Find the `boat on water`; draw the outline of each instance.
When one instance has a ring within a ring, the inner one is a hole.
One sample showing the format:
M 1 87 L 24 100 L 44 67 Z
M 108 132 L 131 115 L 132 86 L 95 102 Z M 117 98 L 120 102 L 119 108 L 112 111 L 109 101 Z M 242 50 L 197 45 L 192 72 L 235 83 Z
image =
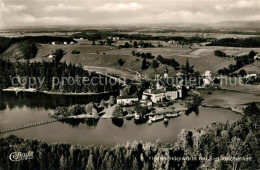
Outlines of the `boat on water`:
M 181 115 L 181 113 L 173 113 L 169 114 L 164 115 L 168 118 L 172 118 L 177 117 Z
M 154 116 L 151 120 L 153 122 L 158 121 L 164 119 L 164 115 L 158 115 Z

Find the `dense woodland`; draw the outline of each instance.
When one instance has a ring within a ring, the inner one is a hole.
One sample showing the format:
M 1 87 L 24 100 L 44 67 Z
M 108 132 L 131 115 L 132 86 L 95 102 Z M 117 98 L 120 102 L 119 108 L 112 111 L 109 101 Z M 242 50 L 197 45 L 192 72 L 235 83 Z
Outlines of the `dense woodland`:
M 82 31 L 81 33 L 77 33 L 71 36 L 74 38 L 84 38 L 93 41 L 95 41 L 103 39 L 107 39 L 107 38 L 112 36 L 122 38 L 120 39 L 135 40 L 148 40 L 167 41 L 176 41 L 180 42 L 184 44 L 195 43 L 199 43 L 206 42 L 212 40 L 211 38 L 207 38 L 195 37 L 187 38 L 180 36 L 156 36 L 140 34 L 125 34 L 107 31 L 89 30 L 85 30 L 87 31 Z
M 74 146 L 67 144 L 55 144 L 49 145 L 43 142 L 36 140 L 27 140 L 12 136 L 0 139 L 0 150 L 1 154 L 0 163 L 1 169 L 54 169 L 145 169 L 211 169 L 215 166 L 215 169 L 260 169 L 260 154 L 259 145 L 260 133 L 259 129 L 260 111 L 256 104 L 252 102 L 244 111 L 244 115 L 239 121 L 232 123 L 227 122 L 223 123 L 217 122 L 203 128 L 188 130 L 183 129 L 179 134 L 175 145 L 169 144 L 162 144 L 158 141 L 155 143 L 149 143 L 135 142 L 124 145 L 118 145 L 114 147 L 94 146 Z M 18 151 L 24 152 L 33 151 L 34 158 L 30 160 L 15 162 L 9 160 L 10 153 Z
M 175 68 L 175 70 L 178 70 L 180 68 L 180 64 L 174 59 L 168 59 L 164 58 L 160 55 L 158 55 L 157 60 L 161 62 L 161 64 L 165 64 L 171 66 Z
M 111 91 L 117 90 L 119 86 L 111 79 L 111 83 L 105 83 L 105 79 L 110 82 L 110 78 L 102 76 L 93 72 L 89 72 L 85 70 L 81 67 L 74 64 L 70 64 L 62 63 L 54 61 L 50 62 L 42 61 L 44 62 L 36 62 L 30 63 L 29 61 L 25 62 L 18 62 L 14 63 L 9 61 L 0 60 L 0 89 L 7 88 L 13 86 L 12 81 L 12 77 L 25 77 L 26 83 L 22 82 L 15 78 L 13 82 L 19 86 L 24 86 L 25 88 L 34 88 L 40 91 L 44 91 L 44 90 L 48 91 L 61 92 L 74 92 L 78 93 L 83 92 L 90 92 L 95 93 Z M 83 83 L 82 79 L 78 79 L 79 80 L 76 84 L 71 80 L 68 79 L 68 77 L 74 77 L 75 83 L 78 77 L 82 78 L 85 77 L 89 78 L 89 81 Z M 36 78 L 36 82 L 30 87 L 28 83 L 29 81 L 29 77 L 32 77 Z M 101 77 L 103 78 L 93 80 L 93 77 Z M 40 82 L 39 80 L 44 81 L 41 87 Z M 67 78 L 62 81 L 62 77 Z M 57 77 L 57 79 L 53 79 L 53 77 Z M 93 81 L 91 84 L 91 79 Z M 59 79 L 59 83 L 57 82 Z
M 221 46 L 238 47 L 260 47 L 260 37 L 252 37 L 243 39 L 231 38 L 225 38 L 213 41 L 209 44 L 207 45 L 210 46 Z

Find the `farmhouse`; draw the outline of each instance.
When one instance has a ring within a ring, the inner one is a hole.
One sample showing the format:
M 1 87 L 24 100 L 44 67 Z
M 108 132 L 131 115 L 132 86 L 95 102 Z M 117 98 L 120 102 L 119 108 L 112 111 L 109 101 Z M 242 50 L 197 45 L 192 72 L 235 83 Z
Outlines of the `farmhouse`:
M 260 60 L 260 52 L 257 52 L 259 53 L 254 56 L 254 60 Z
M 51 54 L 49 54 L 48 58 L 51 59 L 55 58 L 55 55 Z
M 206 71 L 204 72 L 206 73 L 202 74 L 203 78 L 203 84 L 204 88 L 206 86 L 212 85 L 211 84 L 213 81 L 212 76 L 212 72 L 210 71 Z
M 253 78 L 257 78 L 258 77 L 257 73 L 253 71 L 250 71 L 246 73 L 248 74 L 244 77 L 247 79 Z
M 118 96 L 117 100 L 117 104 L 120 105 L 130 105 L 134 104 L 134 103 L 139 101 L 138 96 L 132 95 L 126 95 L 124 96 Z
M 118 37 L 113 37 L 112 40 L 115 41 L 119 41 L 121 39 Z
M 204 75 L 203 75 L 205 78 L 209 78 L 210 77 L 211 79 L 212 73 L 211 71 L 205 71 Z

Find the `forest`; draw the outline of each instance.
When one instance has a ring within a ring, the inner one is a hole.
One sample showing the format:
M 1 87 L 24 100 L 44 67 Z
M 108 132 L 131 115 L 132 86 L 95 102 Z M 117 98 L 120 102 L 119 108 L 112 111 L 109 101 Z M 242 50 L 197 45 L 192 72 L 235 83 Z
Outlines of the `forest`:
M 164 58 L 160 55 L 158 55 L 157 58 L 157 60 L 161 62 L 161 64 L 165 64 L 171 66 L 175 68 L 175 70 L 178 70 L 180 68 L 180 64 L 174 59 L 168 59 Z
M 34 88 L 40 91 L 49 91 L 67 93 L 72 92 L 79 93 L 83 92 L 85 93 L 89 92 L 93 93 L 106 92 L 110 92 L 115 91 L 119 87 L 117 83 L 113 80 L 107 77 L 97 74 L 94 72 L 89 72 L 85 70 L 80 66 L 76 66 L 75 64 L 68 64 L 55 61 L 49 62 L 44 61 L 42 62 L 15 62 L 5 61 L 0 59 L 0 89 L 11 87 L 15 84 L 19 87 L 23 86 L 26 88 Z M 32 78 L 36 82 L 29 84 L 29 80 Z M 68 77 L 72 77 L 75 83 L 69 81 Z M 82 82 L 84 77 L 89 82 Z M 76 83 L 77 77 L 82 78 L 80 82 L 80 78 Z M 65 81 L 57 81 L 62 79 L 65 78 Z M 24 78 L 23 81 L 18 79 L 20 78 Z M 40 80 L 44 81 L 41 84 Z
M 87 30 L 85 31 L 80 32 L 82 33 L 77 33 L 71 36 L 74 38 L 83 38 L 87 39 L 91 41 L 95 41 L 103 39 L 107 39 L 107 38 L 112 36 L 114 37 L 118 37 L 122 39 L 133 40 L 149 40 L 168 41 L 172 40 L 177 41 L 185 44 L 194 43 L 198 43 L 207 42 L 213 39 L 211 38 L 192 37 L 188 38 L 180 36 L 156 36 L 141 34 L 128 34 L 118 33 L 110 31 L 105 31 L 91 30 Z
M 209 45 L 208 43 L 207 46 L 220 46 L 237 47 L 260 47 L 260 37 L 251 37 L 249 38 L 242 39 L 234 38 L 225 38 L 217 40 L 212 41 Z
M 260 111 L 255 102 L 251 103 L 244 109 L 244 113 L 241 119 L 236 122 L 228 122 L 224 123 L 218 122 L 213 123 L 209 126 L 191 130 L 183 130 L 179 133 L 176 144 L 162 144 L 159 140 L 154 143 L 150 142 L 145 143 L 136 141 L 122 145 L 117 145 L 113 147 L 99 146 L 77 146 L 59 143 L 50 145 L 38 140 L 22 139 L 12 135 L 8 137 L 0 139 L 0 151 L 1 155 L 0 162 L 0 168 L 9 170 L 14 169 L 91 169 L 141 169 L 145 170 L 152 169 L 212 169 L 213 166 L 216 169 L 260 169 L 260 155 L 259 144 L 260 130 L 259 132 Z M 13 152 L 19 151 L 25 153 L 29 151 L 33 151 L 33 159 L 15 162 L 9 160 L 9 155 Z

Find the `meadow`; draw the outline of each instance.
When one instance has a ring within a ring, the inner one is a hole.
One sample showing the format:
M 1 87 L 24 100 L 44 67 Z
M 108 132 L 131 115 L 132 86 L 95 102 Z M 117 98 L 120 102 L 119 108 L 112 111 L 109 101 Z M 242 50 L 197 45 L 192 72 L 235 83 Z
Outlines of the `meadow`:
M 155 70 L 151 66 L 145 70 L 141 70 L 142 62 L 142 58 L 138 57 L 132 55 L 132 51 L 143 53 L 151 53 L 155 58 L 159 55 L 161 55 L 165 58 L 169 59 L 173 58 L 183 66 L 188 58 L 190 65 L 194 65 L 194 69 L 203 73 L 207 70 L 210 70 L 215 76 L 220 69 L 236 62 L 233 58 L 223 58 L 215 56 L 214 51 L 217 50 L 221 50 L 229 55 L 240 55 L 247 54 L 252 50 L 259 51 L 260 48 L 253 48 L 255 49 L 247 48 L 224 47 L 206 46 L 201 46 L 194 44 L 191 46 L 165 42 L 161 41 L 143 41 L 151 43 L 156 47 L 152 48 L 125 48 L 119 49 L 115 47 L 107 46 L 92 45 L 92 41 L 85 40 L 77 40 L 79 43 L 66 45 L 62 44 L 51 45 L 53 44 L 38 44 L 38 51 L 37 56 L 30 61 L 41 61 L 43 60 L 48 61 L 53 60 L 47 57 L 57 49 L 63 49 L 66 53 L 60 62 L 74 63 L 77 65 L 81 64 L 83 66 L 88 67 L 91 71 L 95 71 L 125 76 L 127 74 L 128 78 L 133 77 L 136 73 L 136 71 L 144 75 L 146 74 L 149 78 L 153 78 L 156 73 L 162 73 L 167 66 L 170 76 L 174 76 L 180 70 L 176 70 L 170 66 L 162 64 Z M 6 50 L 0 57 L 4 58 L 8 55 L 8 59 L 15 60 L 21 58 L 21 56 L 17 44 L 14 44 Z M 244 68 L 247 70 L 259 70 L 259 64 L 255 63 Z M 123 66 L 118 65 L 118 61 L 120 58 L 125 62 Z M 81 54 L 72 54 L 72 50 L 78 50 Z M 116 43 L 119 44 L 124 44 L 125 40 L 121 40 Z M 162 44 L 164 47 L 158 47 L 158 44 Z M 147 59 L 151 63 L 153 59 Z

